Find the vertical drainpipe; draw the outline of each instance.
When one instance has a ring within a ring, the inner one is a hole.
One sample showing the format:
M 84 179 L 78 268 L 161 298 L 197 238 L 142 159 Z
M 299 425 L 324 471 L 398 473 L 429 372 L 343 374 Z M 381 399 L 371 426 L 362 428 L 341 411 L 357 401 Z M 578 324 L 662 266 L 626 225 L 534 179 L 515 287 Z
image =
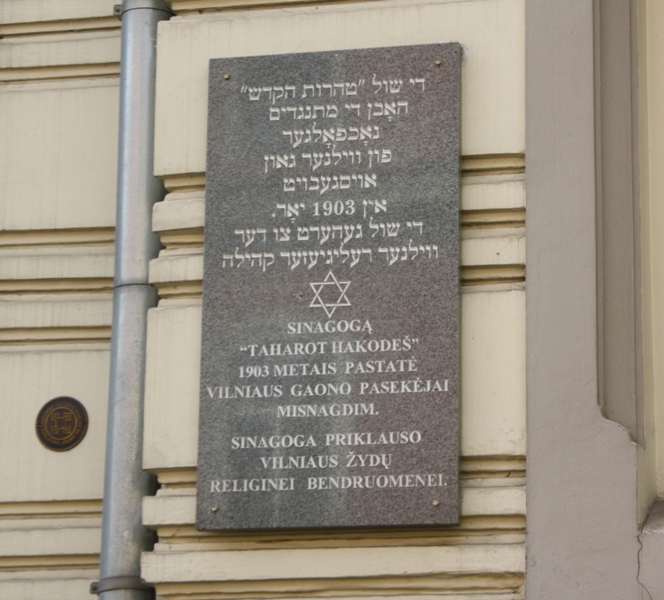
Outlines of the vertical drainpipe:
M 156 292 L 148 283 L 148 268 L 150 260 L 156 257 L 160 247 L 158 237 L 151 232 L 152 205 L 164 197 L 164 186 L 153 175 L 155 79 L 157 26 L 159 21 L 170 19 L 172 12 L 161 0 L 126 0 L 115 10 L 122 18 L 122 34 L 116 240 L 110 379 L 100 566 L 100 581 L 91 585 L 91 592 L 99 595 L 102 600 L 147 600 L 154 597 L 154 590 L 140 582 L 140 553 L 152 548 L 153 535 L 142 526 L 141 509 L 143 496 L 154 494 L 154 478 L 142 470 L 143 401 L 145 382 L 147 310 L 157 304 Z

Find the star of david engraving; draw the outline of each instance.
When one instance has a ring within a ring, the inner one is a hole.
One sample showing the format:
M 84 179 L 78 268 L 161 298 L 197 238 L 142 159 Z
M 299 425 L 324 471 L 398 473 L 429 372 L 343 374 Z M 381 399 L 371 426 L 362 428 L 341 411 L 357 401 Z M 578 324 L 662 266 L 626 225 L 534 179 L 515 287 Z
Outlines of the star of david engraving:
M 337 308 L 351 306 L 351 304 L 346 293 L 351 281 L 339 282 L 331 270 L 322 282 L 313 282 L 309 284 L 314 292 L 314 297 L 309 307 L 318 308 L 322 308 L 330 319 Z

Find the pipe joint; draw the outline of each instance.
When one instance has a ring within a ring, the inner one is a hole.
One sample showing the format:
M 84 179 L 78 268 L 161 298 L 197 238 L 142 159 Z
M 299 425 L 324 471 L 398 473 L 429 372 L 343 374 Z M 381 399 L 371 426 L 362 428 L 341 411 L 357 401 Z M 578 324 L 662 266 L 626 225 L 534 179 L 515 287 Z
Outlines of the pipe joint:
M 123 14 L 131 10 L 138 9 L 147 9 L 163 11 L 170 15 L 174 14 L 167 4 L 161 0 L 123 0 L 122 5 L 115 5 L 113 10 L 115 16 L 117 16 L 121 19 Z

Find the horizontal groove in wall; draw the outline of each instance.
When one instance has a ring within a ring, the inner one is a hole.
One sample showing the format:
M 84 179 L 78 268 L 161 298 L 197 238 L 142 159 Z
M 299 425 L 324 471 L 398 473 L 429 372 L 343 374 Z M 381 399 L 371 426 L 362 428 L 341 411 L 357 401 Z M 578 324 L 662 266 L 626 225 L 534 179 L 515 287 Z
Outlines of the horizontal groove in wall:
M 325 4 L 345 4 L 356 3 L 360 1 L 366 2 L 375 0 L 172 0 L 171 7 L 174 12 L 177 16 L 185 16 L 191 14 L 200 14 L 206 12 L 214 12 L 234 10 L 264 9 L 267 8 L 285 8 L 299 6 L 311 6 Z
M 510 228 L 525 227 L 526 215 L 525 209 L 507 210 L 492 210 L 462 211 L 460 219 L 462 228 L 469 229 Z M 179 229 L 166 229 L 158 231 L 162 244 L 169 249 L 198 247 L 204 244 L 204 227 L 192 227 Z
M 342 589 L 328 592 L 321 592 L 318 596 L 310 595 L 305 592 L 293 594 L 292 592 L 236 593 L 224 591 L 215 591 L 210 586 L 195 586 L 194 591 L 184 586 L 171 586 L 161 585 L 157 586 L 158 597 L 170 600 L 224 600 L 228 599 L 251 600 L 296 598 L 300 600 L 311 600 L 318 598 L 353 600 L 362 598 L 362 600 L 385 600 L 390 597 L 400 600 L 521 600 L 524 596 L 521 590 L 523 583 L 523 577 L 516 576 L 513 581 L 519 584 L 507 585 L 505 579 L 500 579 L 495 586 L 489 585 L 486 578 L 477 579 L 482 583 L 476 587 L 469 583 L 467 588 L 456 587 L 450 590 L 422 590 L 412 589 L 403 584 L 393 591 L 389 590 L 355 590 L 351 587 L 347 586 Z M 199 591 L 199 587 L 203 589 L 208 591 Z
M 168 249 L 186 248 L 201 247 L 204 242 L 204 232 L 202 228 L 174 230 L 160 234 L 161 243 Z
M 32 344 L 55 343 L 87 343 L 108 342 L 111 338 L 111 327 L 68 327 L 66 328 L 34 328 L 12 329 L 0 329 L 0 344 Z
M 86 293 L 113 292 L 113 278 L 62 278 L 60 279 L 16 280 L 0 280 L 0 294 L 47 294 Z
M 461 223 L 462 227 L 471 228 L 479 228 L 494 227 L 498 228 L 511 227 L 521 227 L 525 226 L 526 220 L 526 209 L 511 209 L 497 210 L 477 210 L 473 211 L 467 210 L 462 210 L 461 215 Z
M 8 38 L 13 37 L 33 36 L 53 34 L 61 34 L 87 32 L 95 32 L 120 29 L 121 25 L 121 21 L 115 16 L 110 15 L 107 17 L 103 17 L 83 19 L 74 19 L 54 21 L 12 23 L 0 23 L 0 36 Z M 109 13 L 112 12 L 112 2 L 109 6 Z
M 18 556 L 0 558 L 0 571 L 51 570 L 59 570 L 85 568 L 95 568 L 99 566 L 99 554 L 91 555 L 72 555 L 50 556 L 30 556 L 26 557 Z
M 457 548 L 442 547 L 432 548 L 413 547 L 409 548 L 359 549 L 363 557 L 349 549 L 337 550 L 304 550 L 279 553 L 271 551 L 253 551 L 251 562 L 245 552 L 209 552 L 199 557 L 194 553 L 146 553 L 142 559 L 142 577 L 153 585 L 157 584 L 157 594 L 168 596 L 179 584 L 198 584 L 189 592 L 203 590 L 208 593 L 233 594 L 237 599 L 251 593 L 281 598 L 280 593 L 309 594 L 319 596 L 338 595 L 333 592 L 366 595 L 381 592 L 396 595 L 411 592 L 442 593 L 516 589 L 523 583 L 523 556 L 526 551 L 519 546 L 506 544 L 502 546 Z M 292 575 L 303 570 L 301 562 L 305 556 L 307 565 L 317 560 L 324 563 L 314 570 L 330 574 L 303 579 Z M 397 550 L 404 558 L 399 565 L 379 563 L 381 555 L 393 555 Z M 292 561 L 292 565 L 278 579 L 268 576 Z M 264 566 L 269 575 L 250 576 Z M 428 558 L 425 564 L 418 564 L 418 554 Z M 236 567 L 241 560 L 244 566 L 237 572 Z M 350 561 L 357 561 L 350 569 L 346 568 Z M 345 564 L 336 563 L 340 557 Z
M 316 598 L 338 598 L 346 600 L 362 599 L 367 600 L 385 600 L 390 597 L 400 600 L 459 600 L 463 599 L 474 600 L 521 600 L 523 596 L 522 588 L 524 580 L 523 574 L 516 573 L 501 575 L 458 576 L 442 582 L 438 579 L 421 582 L 383 580 L 391 588 L 353 587 L 354 580 L 346 581 L 342 580 L 332 588 L 310 589 L 305 586 L 300 586 L 295 590 L 277 588 L 271 591 L 267 585 L 252 591 L 243 591 L 237 586 L 218 587 L 214 584 L 178 585 L 160 584 L 156 586 L 158 597 L 170 600 L 247 600 L 296 598 L 300 600 L 312 600 Z
M 202 282 L 182 282 L 182 285 L 163 286 L 163 287 L 152 285 L 158 289 L 160 300 L 186 299 L 202 299 Z
M 162 489 L 169 488 L 195 487 L 197 479 L 197 471 L 195 467 L 190 469 L 178 469 L 160 470 L 153 473 L 153 474 L 157 475 L 159 483 Z
M 461 267 L 461 286 L 516 284 L 524 282 L 526 277 L 526 266 L 521 264 L 501 264 L 495 265 Z M 186 298 L 201 298 L 204 283 L 200 278 L 190 279 L 179 279 L 177 275 L 172 279 L 161 279 L 157 276 L 151 276 L 150 282 L 158 291 L 161 299 Z M 195 255 L 188 257 L 181 257 L 184 259 L 188 258 L 195 259 L 201 257 Z
M 477 155 L 461 157 L 461 177 L 467 177 L 501 174 L 516 174 L 525 172 L 525 154 L 493 154 L 491 155 Z M 169 175 L 161 177 L 168 192 L 197 191 L 205 189 L 205 173 L 186 173 Z
M 315 597 L 343 597 L 355 595 L 369 595 L 381 591 L 389 596 L 420 592 L 447 593 L 454 591 L 463 593 L 514 589 L 522 584 L 523 578 L 520 572 L 504 572 L 506 573 L 448 574 L 444 573 L 420 576 L 396 576 L 376 578 L 357 578 L 270 580 L 262 582 L 225 582 L 222 588 L 218 582 L 199 582 L 194 589 L 190 589 L 191 598 L 216 598 L 217 596 L 199 596 L 200 593 L 220 593 L 222 598 L 231 592 L 238 598 L 254 597 L 261 598 L 272 597 L 276 598 L 289 597 L 285 594 L 294 593 L 298 598 L 303 594 L 315 594 Z M 159 584 L 157 588 L 158 594 L 172 592 L 179 588 L 185 590 L 177 584 Z M 245 596 L 249 585 L 257 592 L 256 596 Z
M 24 248 L 41 246 L 80 245 L 114 243 L 115 236 L 114 227 L 106 228 L 82 229 L 40 230 L 0 231 L 0 248 Z
M 525 282 L 525 266 L 521 265 L 474 267 L 461 267 L 461 286 L 516 284 Z M 150 282 L 158 291 L 161 299 L 196 299 L 202 297 L 202 280 L 189 280 L 188 281 Z
M 463 156 L 461 159 L 461 170 L 462 176 L 475 176 L 493 174 L 522 173 L 525 172 L 525 154 L 493 154 L 488 155 Z
M 450 527 L 372 529 L 334 529 L 281 532 L 198 532 L 194 528 L 196 470 L 190 469 L 157 472 L 161 488 L 155 498 L 145 498 L 143 519 L 146 525 L 158 531 L 163 542 L 219 544 L 225 547 L 247 546 L 258 547 L 310 547 L 350 546 L 356 544 L 372 546 L 397 545 L 404 539 L 420 540 L 412 543 L 432 545 L 432 538 L 444 539 L 449 543 L 465 543 L 460 539 L 471 535 L 477 544 L 477 535 L 510 534 L 522 534 L 525 526 L 525 468 L 521 459 L 496 461 L 479 460 L 476 467 L 482 470 L 461 472 L 460 483 L 462 496 L 460 525 Z M 462 466 L 466 464 L 474 460 L 463 459 Z
M 503 518 L 519 517 L 525 515 L 525 477 L 516 477 L 500 481 L 500 485 L 494 485 L 496 481 L 464 480 L 460 482 L 461 498 L 461 525 L 442 528 L 428 527 L 428 531 L 453 531 L 455 536 L 467 526 L 468 520 L 477 517 L 491 520 L 489 529 L 501 529 L 506 526 L 502 523 Z M 207 538 L 205 542 L 217 541 L 226 544 L 229 540 L 241 535 L 236 541 L 246 542 L 245 536 L 248 532 L 232 533 L 194 532 L 193 527 L 195 520 L 195 488 L 158 493 L 156 497 L 145 498 L 143 509 L 144 524 L 152 529 L 173 528 L 177 531 L 189 531 L 188 535 Z M 310 530 L 299 539 L 308 540 L 321 536 L 319 543 L 326 547 L 335 536 L 345 540 L 352 537 L 347 529 L 326 529 L 323 534 Z M 369 545 L 374 545 L 372 530 L 366 530 L 364 537 Z M 291 537 L 285 538 L 282 533 L 280 538 L 274 542 L 290 544 L 295 539 Z M 420 537 L 422 531 L 418 528 L 410 528 L 409 537 Z M 271 532 L 262 532 L 259 539 L 270 539 Z M 513 530 L 513 525 L 508 523 L 507 528 Z M 394 537 L 386 534 L 382 537 Z M 298 532 L 292 532 L 296 537 Z
M 283 593 L 243 596 L 249 598 L 272 598 L 276 599 L 287 598 L 296 598 L 300 600 L 312 600 L 323 597 L 331 600 L 335 599 L 352 600 L 385 600 L 392 598 L 399 600 L 523 600 L 522 585 L 514 588 L 510 586 L 506 589 L 484 589 L 483 591 L 471 590 L 467 593 L 461 592 L 444 594 L 444 596 L 430 593 L 426 591 L 413 593 L 409 591 L 392 595 L 388 592 L 356 594 L 352 591 L 344 592 L 331 592 L 322 596 L 314 596 L 303 594 L 291 595 L 287 593 Z M 219 594 L 195 591 L 181 586 L 158 586 L 165 599 L 172 600 L 222 600 L 229 597 L 224 594 Z M 231 598 L 244 598 L 240 594 Z
M 526 462 L 525 457 L 487 457 L 479 456 L 477 457 L 461 457 L 460 472 L 460 477 L 506 477 L 517 476 L 521 477 L 525 476 Z
M 84 516 L 101 516 L 102 508 L 102 500 L 73 500 L 71 501 L 35 502 L 18 502 L 0 503 L 0 519 L 13 519 L 17 518 L 21 519 L 60 518 L 76 518 Z
M 503 284 L 508 283 L 521 283 L 525 281 L 525 265 L 491 265 L 493 266 L 471 267 L 461 267 L 461 280 L 462 286 L 487 285 Z
M 459 473 L 461 478 L 478 477 L 521 477 L 525 476 L 526 460 L 524 456 L 462 456 L 460 461 Z M 181 468 L 154 471 L 163 490 L 173 487 L 195 487 L 197 474 L 196 468 Z
M 110 63 L 86 65 L 72 65 L 45 67 L 6 69 L 0 70 L 0 84 L 23 83 L 41 81 L 67 80 L 72 79 L 106 77 L 117 77 L 120 73 L 120 65 L 118 61 L 117 63 Z
M 44 353 L 53 353 L 64 352 L 68 353 L 75 352 L 99 352 L 108 354 L 111 345 L 107 342 L 80 342 L 79 340 L 66 344 L 55 342 L 46 342 L 31 344 L 8 345 L 0 344 L 0 355 L 4 354 L 19 355 L 25 353 L 29 354 Z
M 485 211 L 482 217 L 486 224 L 487 214 L 501 223 L 500 227 L 462 227 L 462 242 L 461 249 L 462 265 L 460 270 L 461 284 L 465 286 L 519 284 L 525 282 L 524 222 L 514 222 L 511 216 L 506 220 L 493 214 L 502 211 Z M 162 236 L 162 241 L 167 247 L 150 265 L 150 283 L 159 290 L 161 298 L 194 298 L 201 294 L 201 280 L 203 272 L 203 231 L 201 227 L 182 230 L 170 229 L 178 219 L 165 218 L 166 210 L 157 212 L 161 220 L 154 227 Z M 189 199 L 183 203 L 188 213 L 197 204 Z M 178 207 L 177 202 L 167 202 L 159 208 Z M 177 213 L 182 218 L 184 214 L 180 209 Z M 521 211 L 521 215 L 525 218 L 525 212 Z
M 221 537 L 212 533 L 199 532 L 192 526 L 169 527 L 165 526 L 156 528 L 160 541 L 159 552 L 230 550 L 287 549 L 401 547 L 405 545 L 413 547 L 478 545 L 497 544 L 519 544 L 525 542 L 525 517 L 501 518 L 488 519 L 480 526 L 469 519 L 462 518 L 461 524 L 454 528 L 426 535 L 420 535 L 418 531 L 406 531 L 400 536 L 381 535 L 375 531 L 366 530 L 352 537 L 333 532 L 326 532 L 317 537 L 299 537 L 295 534 L 268 536 Z
M 178 525 L 151 525 L 150 527 L 157 530 L 163 543 L 174 544 L 184 540 L 201 544 L 219 544 L 232 545 L 259 544 L 255 547 L 273 547 L 274 543 L 279 544 L 289 544 L 293 547 L 321 547 L 321 541 L 325 546 L 342 547 L 351 547 L 358 543 L 371 546 L 400 545 L 406 540 L 415 545 L 435 545 L 429 541 L 436 538 L 464 535 L 484 535 L 521 534 L 525 532 L 526 520 L 525 515 L 480 515 L 466 517 L 462 516 L 458 525 L 450 526 L 445 529 L 413 529 L 403 528 L 399 530 L 369 529 L 345 530 L 309 530 L 305 533 L 294 531 L 273 533 L 257 532 L 243 532 L 239 534 L 228 532 L 222 535 L 212 532 L 202 532 L 195 530 L 193 523 Z

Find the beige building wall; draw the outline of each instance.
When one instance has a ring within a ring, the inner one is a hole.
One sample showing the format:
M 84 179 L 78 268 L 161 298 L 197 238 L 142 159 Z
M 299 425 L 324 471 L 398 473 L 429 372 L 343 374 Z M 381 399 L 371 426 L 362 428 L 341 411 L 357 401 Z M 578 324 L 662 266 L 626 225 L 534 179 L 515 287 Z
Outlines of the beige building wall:
M 88 597 L 89 583 L 98 577 L 110 333 L 117 134 L 120 30 L 110 2 L 97 0 L 53 2 L 48 0 L 5 0 L 0 3 L 0 223 L 0 469 L 0 597 L 16 600 L 60 600 Z M 90 425 L 85 439 L 74 450 L 58 453 L 48 450 L 38 442 L 34 427 L 38 411 L 50 399 L 65 395 L 79 399 L 87 409 Z
M 315 6 L 265 2 L 206 1 L 172 2 L 177 16 L 159 27 L 155 169 L 169 190 L 165 201 L 155 206 L 153 224 L 165 247 L 151 266 L 150 279 L 160 292 L 159 306 L 150 311 L 147 365 L 144 467 L 157 475 L 162 486 L 156 497 L 144 499 L 144 523 L 158 531 L 159 541 L 152 553 L 143 554 L 142 576 L 156 587 L 159 598 L 284 597 L 373 597 L 388 594 L 404 598 L 446 597 L 502 600 L 524 598 L 525 544 L 525 215 L 524 0 L 438 0 L 320 3 Z M 456 527 L 428 530 L 221 534 L 197 532 L 194 527 L 203 249 L 208 60 L 220 57 L 432 43 L 456 40 L 466 47 L 462 76 L 462 399 L 461 524 Z M 259 4 L 262 10 L 245 10 Z
M 153 228 L 165 246 L 149 271 L 161 301 L 149 314 L 143 467 L 158 476 L 161 489 L 143 502 L 143 522 L 159 534 L 154 550 L 143 555 L 142 575 L 162 600 L 294 597 L 515 600 L 525 599 L 526 543 L 526 253 L 525 242 L 526 48 L 542 50 L 530 53 L 532 95 L 529 122 L 547 141 L 529 140 L 529 181 L 543 194 L 530 197 L 530 233 L 539 244 L 529 244 L 531 333 L 529 383 L 539 394 L 529 396 L 533 447 L 529 512 L 530 550 L 545 559 L 529 561 L 531 590 L 572 590 L 586 599 L 576 580 L 611 587 L 613 579 L 654 598 L 663 593 L 664 506 L 660 503 L 640 533 L 638 528 L 656 498 L 664 498 L 663 306 L 664 284 L 662 213 L 664 134 L 662 73 L 664 9 L 659 0 L 638 0 L 638 83 L 645 420 L 645 447 L 634 448 L 626 430 L 603 419 L 596 401 L 595 278 L 601 266 L 594 253 L 593 122 L 592 0 L 339 0 L 172 0 L 175 17 L 159 25 L 155 172 L 166 184 L 168 196 L 154 207 Z M 321 531 L 226 534 L 194 530 L 203 255 L 208 62 L 210 58 L 433 43 L 458 40 L 464 47 L 462 74 L 462 276 L 461 525 L 431 529 Z M 88 585 L 98 577 L 113 275 L 120 23 L 112 14 L 115 0 L 0 0 L 0 474 L 0 596 L 17 600 L 89 598 Z M 36 414 L 49 399 L 70 395 L 84 403 L 91 421 L 85 440 L 70 452 L 55 453 L 40 445 L 35 433 Z M 546 62 L 560 49 L 560 71 Z M 535 30 L 548 36 L 546 41 L 533 40 Z M 537 79 L 555 71 L 552 82 Z M 542 248 L 561 250 L 559 258 Z

